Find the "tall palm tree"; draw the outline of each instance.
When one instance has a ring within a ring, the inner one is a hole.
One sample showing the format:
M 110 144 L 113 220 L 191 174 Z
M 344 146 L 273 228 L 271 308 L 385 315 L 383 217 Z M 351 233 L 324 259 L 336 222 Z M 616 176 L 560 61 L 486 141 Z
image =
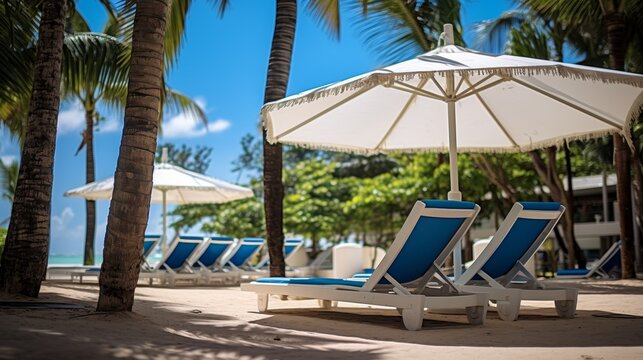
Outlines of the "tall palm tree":
M 640 1 L 634 0 L 569 0 L 565 1 L 547 0 L 521 0 L 524 4 L 544 13 L 554 15 L 571 24 L 589 24 L 603 25 L 607 36 L 607 43 L 609 51 L 609 63 L 611 68 L 617 70 L 624 70 L 626 53 L 630 44 L 631 35 L 640 33 L 640 20 L 643 16 L 643 6 Z M 631 151 L 623 138 L 618 134 L 614 134 L 615 166 L 617 178 L 617 195 L 620 217 L 622 278 L 634 278 L 636 275 L 634 263 L 635 258 L 632 213 L 631 186 Z
M 265 219 L 268 242 L 268 248 L 270 259 L 270 276 L 285 276 L 285 263 L 283 249 L 284 234 L 283 229 L 283 199 L 284 193 L 282 179 L 283 162 L 282 157 L 282 144 L 268 144 L 266 130 L 263 134 L 264 184 L 264 197 Z M 278 100 L 285 97 L 290 72 L 290 68 L 293 49 L 297 15 L 297 0 L 277 0 L 276 9 L 275 26 L 270 54 L 264 99 L 264 103 Z
M 264 205 L 268 250 L 270 258 L 270 276 L 285 276 L 285 263 L 283 251 L 284 234 L 283 229 L 283 204 L 284 190 L 282 181 L 283 163 L 283 153 L 281 144 L 269 144 L 265 130 L 263 134 L 263 143 Z M 264 103 L 275 101 L 285 97 L 290 71 L 297 17 L 297 0 L 276 0 L 276 10 L 275 25 L 269 60 L 264 98 Z M 339 38 L 340 22 L 340 0 L 308 0 L 307 8 L 319 22 L 325 25 L 332 34 Z M 354 3 L 360 5 L 361 11 L 365 13 L 368 0 L 361 0 Z
M 127 74 L 128 64 L 120 60 L 125 45 L 110 33 L 110 26 L 106 27 L 104 34 L 90 33 L 86 22 L 76 22 L 82 26 L 81 32 L 68 35 L 65 40 L 66 44 L 63 68 L 63 87 L 66 97 L 78 100 L 85 110 L 85 128 L 82 133 L 82 140 L 76 154 L 80 152 L 83 147 L 86 151 L 86 184 L 95 181 L 95 172 L 93 144 L 94 128 L 97 116 L 96 107 L 103 100 L 118 104 L 124 91 L 124 78 Z M 94 265 L 94 246 L 96 215 L 96 205 L 94 200 L 86 200 L 86 231 L 83 261 L 84 265 Z
M 134 300 L 134 293 L 140 270 L 140 255 L 150 207 L 153 167 L 157 141 L 158 121 L 161 107 L 162 83 L 164 64 L 164 39 L 168 21 L 168 11 L 171 0 L 137 0 L 135 7 L 132 36 L 131 58 L 124 125 L 114 183 L 113 196 L 110 205 L 104 248 L 104 260 L 102 264 L 99 280 L 100 291 L 97 311 L 131 311 Z
M 41 5 L 42 12 L 38 32 L 37 50 L 28 119 L 28 129 L 21 155 L 21 162 L 5 247 L 0 265 L 0 291 L 38 297 L 43 276 L 46 270 L 51 209 L 51 195 L 53 175 L 53 163 L 60 98 L 61 62 L 62 64 L 66 4 L 66 0 L 44 0 Z
M 100 103 L 106 104 L 113 108 L 120 109 L 124 106 L 127 88 L 126 83 L 129 66 L 130 44 L 131 36 L 122 34 L 122 21 L 110 12 L 111 8 L 107 3 L 108 20 L 102 33 L 93 33 L 84 18 L 78 12 L 72 13 L 71 20 L 73 33 L 67 35 L 65 39 L 65 49 L 63 67 L 63 87 L 66 97 L 78 100 L 85 110 L 85 128 L 82 134 L 82 139 L 76 154 L 84 148 L 86 155 L 86 184 L 95 181 L 95 162 L 93 149 L 94 135 L 94 128 L 100 119 L 97 108 Z M 168 109 L 189 113 L 199 120 L 208 123 L 204 110 L 191 99 L 180 93 L 165 87 L 162 96 L 162 105 Z M 86 200 L 86 231 L 83 263 L 86 265 L 93 265 L 96 215 L 95 201 Z M 170 62 L 177 54 L 171 53 Z M 171 40 L 166 36 L 166 43 Z

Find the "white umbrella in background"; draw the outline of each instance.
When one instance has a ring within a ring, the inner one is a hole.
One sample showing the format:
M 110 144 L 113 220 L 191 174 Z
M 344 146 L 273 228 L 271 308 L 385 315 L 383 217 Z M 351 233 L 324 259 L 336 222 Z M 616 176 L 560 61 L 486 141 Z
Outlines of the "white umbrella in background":
M 629 133 L 633 119 L 638 116 L 643 105 L 643 76 L 610 70 L 507 55 L 491 55 L 453 45 L 452 25 L 447 24 L 442 37 L 446 45 L 413 59 L 267 104 L 262 109 L 262 118 L 270 141 L 315 148 L 368 154 L 396 152 L 448 151 L 451 170 L 449 200 L 461 200 L 458 182 L 457 152 L 520 152 L 560 144 L 566 140 L 580 139 L 620 132 L 630 141 Z M 454 262 L 456 278 L 461 272 L 460 245 L 455 250 Z
M 251 189 L 243 187 L 181 168 L 167 163 L 167 149 L 163 148 L 162 163 L 154 165 L 153 184 L 151 203 L 163 204 L 163 233 L 161 245 L 164 252 L 167 246 L 167 204 L 223 203 L 255 196 Z M 114 177 L 90 183 L 80 187 L 72 189 L 63 194 L 68 197 L 80 197 L 90 200 L 111 200 L 114 183 Z

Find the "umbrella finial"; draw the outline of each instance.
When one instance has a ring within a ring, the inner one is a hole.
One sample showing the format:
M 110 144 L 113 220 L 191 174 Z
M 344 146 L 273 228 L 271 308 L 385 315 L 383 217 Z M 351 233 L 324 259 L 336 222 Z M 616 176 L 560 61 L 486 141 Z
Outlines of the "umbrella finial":
M 454 45 L 453 25 L 449 23 L 443 25 L 443 36 L 444 44 L 445 46 L 450 45 Z
M 162 148 L 161 163 L 165 163 L 164 164 L 168 162 L 168 148 L 166 147 L 164 147 Z

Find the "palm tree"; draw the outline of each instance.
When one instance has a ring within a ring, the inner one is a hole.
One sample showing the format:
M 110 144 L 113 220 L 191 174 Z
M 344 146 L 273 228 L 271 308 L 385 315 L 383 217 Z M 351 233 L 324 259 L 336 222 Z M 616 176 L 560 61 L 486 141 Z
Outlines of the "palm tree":
M 282 157 L 282 145 L 268 143 L 265 129 L 263 134 L 264 184 L 264 199 L 265 219 L 269 254 L 270 258 L 270 276 L 285 276 L 285 263 L 283 249 L 284 234 L 283 229 L 283 199 L 284 193 L 282 179 L 283 162 Z M 270 54 L 264 99 L 264 103 L 278 100 L 285 97 L 289 77 L 297 17 L 297 0 L 277 0 L 276 7 L 275 27 Z
M 34 297 L 38 296 L 43 275 L 46 270 L 51 209 L 51 195 L 53 175 L 53 163 L 60 98 L 61 63 L 62 63 L 66 5 L 66 0 L 46 0 L 41 3 L 42 12 L 38 32 L 37 50 L 28 119 L 28 130 L 22 151 L 21 162 L 5 247 L 2 257 L 0 269 L 0 291 Z
M 600 24 L 605 26 L 605 30 L 609 52 L 609 63 L 611 68 L 617 70 L 624 70 L 626 53 L 630 45 L 631 34 L 640 35 L 640 20 L 643 16 L 643 7 L 640 1 L 632 0 L 569 0 L 565 1 L 547 0 L 521 0 L 524 4 L 545 14 L 554 15 L 571 24 Z M 615 166 L 617 178 L 617 195 L 620 217 L 622 278 L 634 278 L 636 275 L 634 263 L 635 258 L 632 213 L 631 186 L 631 151 L 623 138 L 618 134 L 614 134 Z
M 268 248 L 270 259 L 270 276 L 285 276 L 285 263 L 283 251 L 284 234 L 283 229 L 283 205 L 284 189 L 282 180 L 283 166 L 283 153 L 281 144 L 269 144 L 265 130 L 263 131 L 263 141 L 264 208 Z M 297 0 L 277 0 L 276 9 L 275 26 L 269 60 L 264 98 L 264 103 L 275 101 L 285 97 L 290 71 L 297 16 Z M 340 0 L 309 0 L 307 7 L 316 19 L 325 25 L 330 32 L 338 37 L 340 26 Z M 367 0 L 362 0 L 354 3 L 361 4 L 362 12 L 366 11 Z
M 140 255 L 149 212 L 151 198 L 153 165 L 156 146 L 163 85 L 162 81 L 164 65 L 164 39 L 168 21 L 169 0 L 138 0 L 136 3 L 132 34 L 131 58 L 124 125 L 114 183 L 113 197 L 110 206 L 104 249 L 104 257 L 99 278 L 100 294 L 96 311 L 131 311 L 134 300 L 134 293 L 140 270 Z M 128 11 L 134 11 L 132 6 Z
M 63 66 L 63 87 L 66 97 L 77 99 L 83 106 L 85 113 L 85 128 L 82 134 L 82 140 L 76 154 L 84 147 L 86 151 L 86 184 L 95 181 L 94 153 L 93 148 L 94 125 L 98 117 L 96 110 L 97 104 L 105 99 L 118 107 L 124 91 L 124 78 L 127 74 L 128 64 L 120 59 L 125 47 L 125 45 L 115 37 L 113 32 L 118 28 L 112 25 L 113 19 L 108 24 L 104 30 L 104 34 L 90 33 L 89 25 L 77 14 L 76 29 L 82 31 L 65 37 L 66 48 Z M 94 265 L 94 246 L 96 215 L 96 205 L 94 200 L 86 200 L 86 234 L 83 261 L 84 265 Z
M 109 17 L 102 33 L 93 33 L 84 18 L 76 11 L 72 16 L 71 22 L 74 33 L 66 35 L 63 68 L 63 87 L 66 97 L 78 100 L 84 108 L 86 125 L 76 155 L 85 147 L 86 153 L 86 184 L 95 181 L 95 162 L 93 149 L 94 127 L 101 120 L 96 108 L 100 103 L 105 103 L 113 108 L 120 109 L 124 106 L 127 88 L 126 81 L 129 68 L 129 44 L 121 38 L 131 39 L 131 36 L 121 36 L 122 28 L 121 22 L 110 12 L 111 7 L 107 6 Z M 170 110 L 186 112 L 203 122 L 208 122 L 204 110 L 191 99 L 180 93 L 165 87 L 162 95 L 162 104 Z M 95 201 L 86 200 L 86 232 L 83 263 L 87 265 L 94 265 L 94 251 L 96 207 Z

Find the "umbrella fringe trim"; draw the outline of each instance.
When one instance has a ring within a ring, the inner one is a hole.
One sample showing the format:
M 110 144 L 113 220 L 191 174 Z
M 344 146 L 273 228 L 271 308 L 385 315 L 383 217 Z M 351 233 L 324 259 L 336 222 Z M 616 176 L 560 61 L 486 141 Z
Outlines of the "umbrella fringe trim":
M 501 77 L 547 75 L 553 75 L 576 80 L 591 81 L 598 81 L 611 84 L 623 84 L 643 88 L 643 76 L 626 76 L 616 73 L 590 71 L 581 69 L 577 69 L 562 65 L 554 66 L 509 67 L 429 72 L 415 73 L 394 73 L 376 72 L 353 81 L 337 86 L 331 87 L 336 84 L 331 84 L 312 91 L 305 96 L 295 96 L 265 104 L 261 110 L 262 118 L 266 119 L 265 114 L 269 111 L 311 102 L 324 97 L 339 95 L 348 91 L 355 91 L 367 87 L 374 87 L 380 85 L 386 86 L 396 81 L 409 81 L 417 79 L 430 79 L 436 76 L 444 76 L 448 73 L 454 73 L 460 76 L 467 75 L 476 75 L 480 76 L 495 75 Z
M 458 153 L 476 153 L 497 154 L 527 152 L 554 146 L 558 148 L 562 147 L 566 141 L 585 141 L 618 133 L 622 133 L 616 129 L 588 134 L 580 134 L 562 137 L 536 143 L 527 146 L 502 148 L 466 147 L 458 148 Z M 448 153 L 448 147 L 438 148 L 419 148 L 389 149 L 375 150 L 337 145 L 321 145 L 284 141 L 279 141 L 281 143 L 307 149 L 331 151 L 349 153 L 361 155 L 371 155 L 397 153 Z M 627 135 L 626 139 L 631 145 L 631 139 Z M 271 141 L 269 137 L 269 143 L 276 143 Z

